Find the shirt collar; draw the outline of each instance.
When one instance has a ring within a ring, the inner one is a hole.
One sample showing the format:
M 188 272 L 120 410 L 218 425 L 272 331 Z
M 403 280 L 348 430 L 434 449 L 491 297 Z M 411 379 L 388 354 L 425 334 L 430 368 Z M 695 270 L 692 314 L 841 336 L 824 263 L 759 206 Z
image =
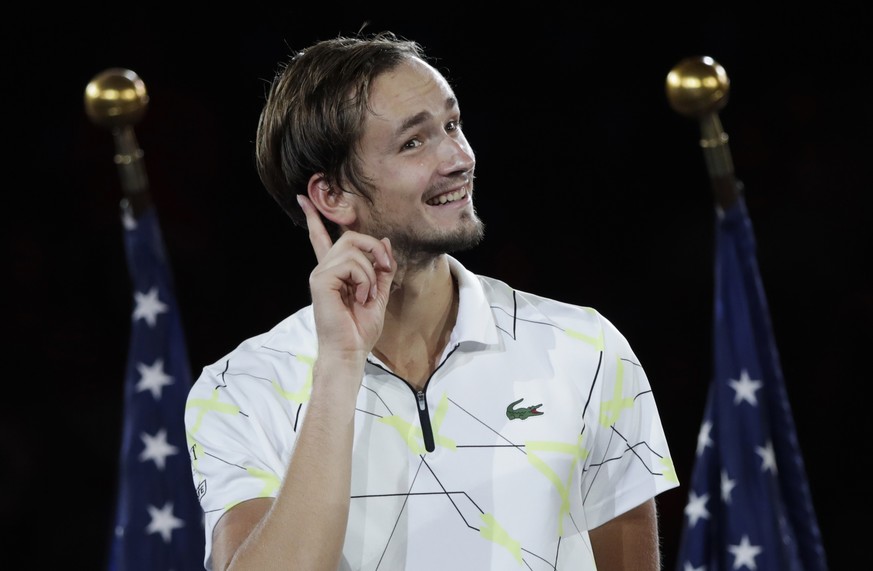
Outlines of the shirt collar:
M 472 272 L 467 269 L 454 257 L 447 255 L 450 270 L 458 285 L 459 299 L 457 319 L 449 340 L 449 345 L 453 346 L 460 343 L 471 342 L 486 345 L 492 345 L 498 343 L 500 339 L 494 317 L 481 280 Z

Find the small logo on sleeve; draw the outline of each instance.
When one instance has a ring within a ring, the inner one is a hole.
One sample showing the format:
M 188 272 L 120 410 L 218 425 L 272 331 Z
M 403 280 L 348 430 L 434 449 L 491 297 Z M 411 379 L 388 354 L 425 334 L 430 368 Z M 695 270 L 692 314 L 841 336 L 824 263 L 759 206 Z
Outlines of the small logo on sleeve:
M 519 419 L 524 420 L 532 416 L 538 416 L 544 414 L 542 411 L 536 410 L 543 405 L 542 403 L 532 406 L 513 408 L 525 399 L 521 398 L 507 406 L 506 415 L 509 420 Z

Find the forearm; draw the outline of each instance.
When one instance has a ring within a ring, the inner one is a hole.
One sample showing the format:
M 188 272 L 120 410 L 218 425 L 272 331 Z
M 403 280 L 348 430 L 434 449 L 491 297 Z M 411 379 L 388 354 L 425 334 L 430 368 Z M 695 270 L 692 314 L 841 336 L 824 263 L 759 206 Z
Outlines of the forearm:
M 657 571 L 661 568 L 660 561 L 659 538 L 655 501 L 652 499 L 589 532 L 597 568 L 602 570 Z
M 314 371 L 313 388 L 288 469 L 278 494 L 270 510 L 235 554 L 230 569 L 277 569 L 336 570 L 339 564 L 348 518 L 355 402 L 362 375 L 362 366 L 352 366 L 319 359 Z

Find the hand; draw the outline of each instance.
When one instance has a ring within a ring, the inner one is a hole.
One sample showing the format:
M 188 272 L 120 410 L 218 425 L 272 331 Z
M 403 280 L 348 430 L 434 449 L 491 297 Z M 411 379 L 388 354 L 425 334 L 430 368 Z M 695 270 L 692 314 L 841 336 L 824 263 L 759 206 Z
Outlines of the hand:
M 320 356 L 331 355 L 347 359 L 360 359 L 361 364 L 378 340 L 381 334 L 390 291 L 396 268 L 390 243 L 386 237 L 380 240 L 368 235 L 347 230 L 334 244 L 323 224 L 318 211 L 307 197 L 298 194 L 298 201 L 306 216 L 310 239 L 318 263 L 310 275 L 309 281 Z

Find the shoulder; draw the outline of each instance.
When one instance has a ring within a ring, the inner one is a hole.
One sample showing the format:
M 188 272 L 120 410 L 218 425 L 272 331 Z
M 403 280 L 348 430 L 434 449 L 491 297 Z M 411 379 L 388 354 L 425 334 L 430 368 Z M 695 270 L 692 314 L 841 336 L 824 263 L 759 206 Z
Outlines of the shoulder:
M 466 305 L 464 300 L 474 300 L 476 307 L 489 308 L 498 331 L 509 332 L 513 339 L 527 331 L 533 336 L 540 337 L 550 332 L 554 334 L 562 333 L 561 337 L 583 342 L 598 350 L 611 350 L 622 354 L 630 351 L 626 338 L 608 318 L 595 308 L 587 305 L 572 303 L 532 292 L 517 289 L 501 279 L 473 272 L 451 257 L 452 273 L 457 277 L 461 293 L 462 308 Z
M 587 305 L 572 303 L 528 291 L 516 289 L 502 280 L 482 275 L 476 275 L 492 307 L 515 315 L 521 319 L 534 319 L 547 320 L 564 328 L 587 330 L 615 329 L 613 325 L 596 309 Z
M 495 314 L 495 319 L 504 321 L 511 316 L 516 329 L 527 324 L 544 324 L 562 332 L 564 336 L 578 341 L 582 341 L 598 350 L 614 352 L 621 354 L 632 354 L 628 340 L 612 321 L 597 309 L 591 306 L 571 303 L 531 292 L 515 289 L 501 280 L 481 275 L 478 278 Z
M 244 372 L 246 376 L 276 379 L 295 362 L 313 362 L 317 351 L 317 341 L 311 306 L 306 306 L 279 322 L 269 330 L 248 338 L 214 362 L 203 367 L 192 388 L 192 392 L 210 390 L 216 386 L 226 384 L 227 376 Z
M 495 311 L 499 311 L 511 315 L 532 317 L 553 318 L 561 320 L 579 321 L 587 323 L 596 321 L 597 311 L 590 307 L 565 302 L 534 293 L 516 289 L 503 280 L 474 272 L 464 266 L 456 259 L 449 257 L 453 275 L 457 278 L 463 300 L 465 292 L 481 298 Z

